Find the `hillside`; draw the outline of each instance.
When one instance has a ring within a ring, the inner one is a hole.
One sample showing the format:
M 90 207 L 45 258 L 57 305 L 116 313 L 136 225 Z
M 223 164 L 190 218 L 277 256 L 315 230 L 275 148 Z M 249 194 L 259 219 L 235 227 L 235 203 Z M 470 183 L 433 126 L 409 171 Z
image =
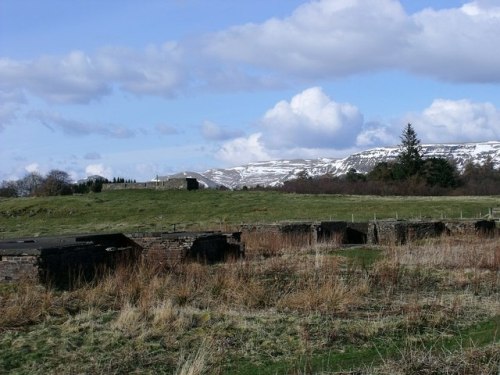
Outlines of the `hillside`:
M 343 159 L 322 158 L 318 159 L 302 159 L 267 161 L 256 162 L 230 168 L 218 168 L 208 170 L 202 173 L 185 172 L 168 177 L 190 176 L 198 178 L 204 185 L 211 187 L 220 185 L 232 188 L 240 188 L 244 186 L 279 186 L 285 181 L 296 178 L 299 173 L 307 172 L 309 176 L 319 176 L 327 174 L 338 176 L 345 174 L 352 168 L 356 169 L 358 172 L 367 173 L 377 164 L 381 162 L 394 160 L 398 153 L 398 146 L 372 149 L 353 154 Z M 424 158 L 433 157 L 440 157 L 453 160 L 460 172 L 468 162 L 483 163 L 490 157 L 500 169 L 500 142 L 495 140 L 490 142 L 455 144 L 429 144 L 421 146 Z

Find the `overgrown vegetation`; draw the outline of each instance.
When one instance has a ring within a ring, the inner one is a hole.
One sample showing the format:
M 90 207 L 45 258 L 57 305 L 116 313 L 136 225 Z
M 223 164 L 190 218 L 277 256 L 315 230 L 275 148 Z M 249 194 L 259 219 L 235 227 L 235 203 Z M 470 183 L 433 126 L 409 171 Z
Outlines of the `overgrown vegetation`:
M 296 248 L 291 244 L 274 249 L 275 256 L 263 259 L 258 251 L 245 260 L 219 265 L 184 264 L 161 272 L 147 264 L 122 269 L 93 285 L 83 285 L 71 291 L 59 291 L 30 284 L 0 286 L 0 372 L 25 374 L 116 373 L 238 374 L 296 374 L 309 373 L 406 374 L 497 374 L 500 356 L 499 328 L 500 324 L 500 251 L 496 240 L 471 237 L 451 238 L 446 237 L 377 251 L 372 257 L 368 248 L 341 250 L 335 244 L 314 248 Z

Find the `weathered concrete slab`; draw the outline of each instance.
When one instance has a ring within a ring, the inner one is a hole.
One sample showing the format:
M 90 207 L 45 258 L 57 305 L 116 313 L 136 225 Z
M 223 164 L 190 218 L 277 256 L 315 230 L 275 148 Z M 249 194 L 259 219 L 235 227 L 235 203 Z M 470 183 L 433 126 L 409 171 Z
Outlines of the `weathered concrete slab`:
M 137 261 L 142 250 L 139 246 L 121 234 L 107 234 L 103 235 L 92 235 L 34 238 L 10 241 L 0 241 L 0 282 L 15 282 L 24 278 L 28 278 L 63 288 L 72 286 L 75 281 L 88 281 L 93 279 L 98 275 L 125 263 Z

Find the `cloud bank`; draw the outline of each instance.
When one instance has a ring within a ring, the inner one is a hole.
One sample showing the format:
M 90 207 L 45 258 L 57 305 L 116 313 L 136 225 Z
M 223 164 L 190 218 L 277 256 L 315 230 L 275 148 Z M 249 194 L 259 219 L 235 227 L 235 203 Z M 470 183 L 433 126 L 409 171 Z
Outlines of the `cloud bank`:
M 427 9 L 411 15 L 406 13 L 398 0 L 363 1 L 359 0 L 321 0 L 307 3 L 297 8 L 290 17 L 282 19 L 272 19 L 260 24 L 247 24 L 219 32 L 209 37 L 205 48 L 206 53 L 219 59 L 293 75 L 300 78 L 331 78 L 378 70 L 395 69 L 432 77 L 441 80 L 459 82 L 500 82 L 500 54 L 496 53 L 496 47 L 500 41 L 500 5 L 487 1 L 470 2 L 461 7 L 438 10 Z
M 457 101 L 441 99 L 436 99 L 432 104 L 421 113 L 413 116 L 407 116 L 407 118 L 413 117 L 413 122 L 423 141 L 429 143 L 452 142 L 456 141 L 465 142 L 472 142 L 494 140 L 500 139 L 500 110 L 490 103 L 478 103 L 467 100 L 457 100 Z
M 232 90 L 251 90 L 261 87 L 277 87 L 294 80 L 332 79 L 360 73 L 395 69 L 446 81 L 459 82 L 500 82 L 500 54 L 496 53 L 500 41 L 500 5 L 487 1 L 474 1 L 457 8 L 436 10 L 428 9 L 412 14 L 407 14 L 398 0 L 363 1 L 359 0 L 321 0 L 308 2 L 298 7 L 288 18 L 273 18 L 259 24 L 245 24 L 185 41 L 168 42 L 162 45 L 150 45 L 141 50 L 119 47 L 107 47 L 93 53 L 78 50 L 70 51 L 64 56 L 42 56 L 29 60 L 17 60 L 0 56 L 0 91 L 7 92 L 23 89 L 51 103 L 88 103 L 112 94 L 116 90 L 135 95 L 148 95 L 170 98 L 182 91 L 196 90 L 200 88 Z
M 490 103 L 479 103 L 468 100 L 455 100 L 437 99 L 421 112 L 405 114 L 400 118 L 389 123 L 365 122 L 363 114 L 357 107 L 348 103 L 337 103 L 324 93 L 320 87 L 313 87 L 297 94 L 288 101 L 282 100 L 264 114 L 259 122 L 259 132 L 225 142 L 216 154 L 220 160 L 233 165 L 257 161 L 295 157 L 312 158 L 334 155 L 345 155 L 371 147 L 384 146 L 393 146 L 400 143 L 399 137 L 406 123 L 412 123 L 423 143 L 454 143 L 486 141 L 500 138 L 500 110 Z

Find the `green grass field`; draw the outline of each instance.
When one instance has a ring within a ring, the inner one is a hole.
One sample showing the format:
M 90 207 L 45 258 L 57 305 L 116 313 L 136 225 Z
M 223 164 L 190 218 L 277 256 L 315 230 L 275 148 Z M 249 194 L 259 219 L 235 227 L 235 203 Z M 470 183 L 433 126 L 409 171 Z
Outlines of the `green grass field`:
M 292 220 L 347 220 L 362 221 L 389 218 L 476 218 L 487 213 L 490 207 L 500 206 L 500 197 L 390 197 L 288 194 L 276 192 L 242 191 L 172 191 L 130 190 L 76 196 L 0 199 L 0 238 L 10 238 L 18 236 L 35 236 L 97 232 L 169 231 L 174 229 L 179 230 L 224 229 L 244 223 L 269 222 Z
M 213 265 L 181 264 L 161 272 L 146 264 L 121 268 L 100 280 L 69 290 L 56 290 L 27 280 L 17 284 L 0 284 L 0 374 L 127 374 L 131 373 L 192 375 L 211 374 L 457 374 L 498 374 L 500 363 L 500 251 L 498 239 L 464 236 L 423 240 L 403 246 L 342 248 L 333 243 L 304 248 L 293 244 L 269 243 L 269 247 L 278 246 L 269 258 L 266 247 L 243 260 Z M 0 200 L 0 237 L 11 238 L 26 236 L 94 232 L 162 231 L 175 229 L 232 229 L 243 223 L 301 220 L 368 220 L 374 218 L 475 218 L 500 205 L 500 197 L 383 197 L 285 194 L 274 192 L 236 191 L 119 191 L 78 196 Z

